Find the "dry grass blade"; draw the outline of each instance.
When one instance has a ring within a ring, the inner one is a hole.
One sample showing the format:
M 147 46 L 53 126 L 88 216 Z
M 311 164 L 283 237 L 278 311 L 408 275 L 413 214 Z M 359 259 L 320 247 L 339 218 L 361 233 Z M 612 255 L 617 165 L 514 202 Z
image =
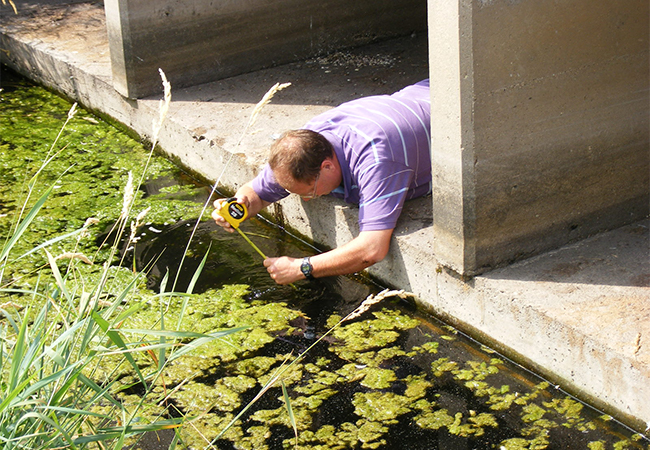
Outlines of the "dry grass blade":
M 87 264 L 92 265 L 93 263 L 86 256 L 81 253 L 78 253 L 66 252 L 59 255 L 55 258 L 53 259 L 56 261 L 64 259 L 78 259 L 82 261 Z
M 8 302 L 7 302 L 0 304 L 0 309 L 2 309 L 13 308 L 17 310 L 20 310 L 24 309 L 24 306 L 10 301 Z
M 7 4 L 7 0 L 2 0 L 2 4 L 5 5 L 9 4 L 12 8 L 15 14 L 18 14 L 17 9 L 13 1 L 12 0 L 8 0 L 8 2 Z
M 361 316 L 364 313 L 370 309 L 370 307 L 389 297 L 394 297 L 396 296 L 404 299 L 412 296 L 413 294 L 405 292 L 404 290 L 392 290 L 386 289 L 375 295 L 371 294 L 353 311 L 349 314 L 345 318 L 341 320 L 341 323 L 348 321 Z

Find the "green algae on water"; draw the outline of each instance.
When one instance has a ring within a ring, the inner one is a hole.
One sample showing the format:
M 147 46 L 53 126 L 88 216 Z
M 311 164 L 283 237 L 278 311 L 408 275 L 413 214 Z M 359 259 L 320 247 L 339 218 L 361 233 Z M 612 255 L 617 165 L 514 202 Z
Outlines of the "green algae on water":
M 95 230 L 107 230 L 117 218 L 122 207 L 123 190 L 130 171 L 137 180 L 146 166 L 145 187 L 137 194 L 136 213 L 151 206 L 146 221 L 153 227 L 180 220 L 184 217 L 196 217 L 201 208 L 198 203 L 185 201 L 198 189 L 193 185 L 180 186 L 163 180 L 177 179 L 182 175 L 178 168 L 162 157 L 152 158 L 147 166 L 149 153 L 141 143 L 129 138 L 112 126 L 82 110 L 71 120 L 55 147 L 50 153 L 50 148 L 61 128 L 70 106 L 67 102 L 42 88 L 25 84 L 20 90 L 20 96 L 1 93 L 0 114 L 0 184 L 0 236 L 8 236 L 14 224 L 13 219 L 23 206 L 29 182 L 38 171 L 48 154 L 56 155 L 39 175 L 29 208 L 35 199 L 49 186 L 54 186 L 53 192 L 38 217 L 22 237 L 14 251 L 16 257 L 39 245 L 43 236 L 61 235 L 81 228 L 89 217 L 98 219 Z M 33 284 L 30 267 L 45 265 L 41 251 L 11 265 L 5 273 L 5 278 L 17 280 L 27 286 Z M 98 245 L 87 237 L 77 243 L 77 251 L 91 258 Z M 57 255 L 67 251 L 65 242 L 52 245 L 52 254 Z M 159 180 L 163 182 L 164 188 L 158 190 Z

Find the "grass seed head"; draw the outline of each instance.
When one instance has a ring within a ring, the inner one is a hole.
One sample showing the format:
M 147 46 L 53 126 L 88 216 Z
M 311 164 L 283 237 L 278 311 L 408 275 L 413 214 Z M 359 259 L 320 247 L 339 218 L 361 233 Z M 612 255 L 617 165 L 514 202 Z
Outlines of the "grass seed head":
M 342 320 L 342 322 L 348 321 L 361 316 L 364 313 L 370 309 L 370 307 L 389 297 L 395 297 L 406 298 L 413 295 L 402 290 L 392 290 L 386 289 L 375 295 L 371 294 L 351 313 Z
M 132 172 L 129 172 L 128 177 L 127 183 L 124 189 L 124 197 L 121 215 L 119 219 L 123 220 L 127 218 L 130 210 L 130 208 L 134 198 L 134 193 L 133 176 Z
M 271 100 L 276 93 L 285 88 L 291 85 L 291 83 L 285 83 L 281 84 L 279 83 L 274 84 L 258 103 L 255 107 L 253 111 L 249 120 L 249 127 L 252 126 L 260 112 Z

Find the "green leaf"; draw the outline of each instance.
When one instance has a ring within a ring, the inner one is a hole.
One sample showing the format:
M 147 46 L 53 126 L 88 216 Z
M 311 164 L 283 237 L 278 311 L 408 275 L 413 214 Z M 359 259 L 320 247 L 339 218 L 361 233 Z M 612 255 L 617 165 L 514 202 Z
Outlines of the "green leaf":
M 78 368 L 81 363 L 75 363 L 77 364 L 72 364 L 42 379 L 25 389 L 20 393 L 19 398 L 22 399 L 28 398 L 31 394 L 36 392 L 49 384 L 57 381 L 66 376 L 70 372 Z
M 113 343 L 118 347 L 126 351 L 127 349 L 126 345 L 119 333 L 115 330 L 111 329 L 107 321 L 100 316 L 97 312 L 93 311 L 91 315 L 96 322 Z M 144 385 L 146 390 L 147 385 L 144 377 L 135 361 L 130 353 L 126 352 L 125 351 L 124 355 L 131 365 L 136 372 L 141 381 Z
M 33 248 L 27 252 L 12 260 L 12 262 L 17 261 L 39 251 L 40 250 L 50 246 L 56 243 L 75 236 L 79 234 L 85 230 L 85 228 L 81 228 L 71 232 L 64 235 L 59 236 L 49 240 Z
M 206 252 L 201 262 L 193 275 L 192 279 L 191 280 L 187 289 L 187 293 L 190 294 L 192 293 L 196 283 L 204 267 L 208 257 L 212 243 L 210 243 Z
M 157 368 L 160 372 L 164 368 L 166 361 L 166 347 L 163 347 L 166 345 L 166 336 L 162 334 L 159 338 L 159 343 L 162 347 L 159 349 L 158 356 L 158 366 Z M 160 325 L 161 331 L 165 331 L 164 316 L 164 312 L 161 304 L 160 319 Z
M 11 405 L 13 400 L 25 389 L 36 375 L 37 374 L 32 374 L 32 375 L 23 380 L 21 383 L 16 386 L 7 394 L 5 398 L 0 405 L 0 414 Z
M 53 275 L 56 281 L 59 288 L 65 297 L 68 302 L 72 302 L 72 297 L 68 291 L 65 283 L 56 264 L 56 262 L 51 254 L 46 250 L 45 250 Z
M 184 354 L 212 340 L 220 338 L 249 328 L 250 327 L 240 327 L 232 329 L 211 333 L 207 337 L 203 337 L 195 340 L 187 344 L 180 349 L 171 354 L 168 360 L 172 361 L 178 358 Z
M 10 240 L 5 245 L 0 253 L 0 262 L 6 259 L 10 251 L 37 215 L 51 193 L 54 185 L 53 185 L 48 188 L 31 209 L 27 215 L 19 225 Z
M 144 334 L 148 335 L 170 337 L 182 339 L 191 338 L 205 338 L 203 337 L 213 338 L 220 337 L 224 335 L 231 334 L 230 330 L 226 330 L 214 333 L 207 334 L 189 331 L 156 330 L 150 329 L 139 329 L 119 328 L 124 333 Z
M 295 418 L 291 404 L 290 398 L 288 394 L 284 380 L 281 381 L 285 405 L 288 413 L 290 422 L 293 428 L 296 440 L 295 445 L 297 449 L 298 443 L 298 433 L 297 426 Z
M 26 341 L 28 330 L 28 319 L 30 310 L 29 307 L 26 311 L 19 330 L 15 345 L 13 347 L 12 363 L 11 365 L 9 377 L 9 390 L 14 390 L 19 382 L 19 372 L 26 350 Z M 0 405 L 0 411 L 3 409 Z
M 82 436 L 75 439 L 74 443 L 78 445 L 118 438 L 123 435 L 129 435 L 138 434 L 146 432 L 163 430 L 168 429 L 174 429 L 180 427 L 186 418 L 175 418 L 173 419 L 163 420 L 147 424 L 132 425 L 124 427 L 112 427 L 100 429 L 98 433 L 92 435 Z

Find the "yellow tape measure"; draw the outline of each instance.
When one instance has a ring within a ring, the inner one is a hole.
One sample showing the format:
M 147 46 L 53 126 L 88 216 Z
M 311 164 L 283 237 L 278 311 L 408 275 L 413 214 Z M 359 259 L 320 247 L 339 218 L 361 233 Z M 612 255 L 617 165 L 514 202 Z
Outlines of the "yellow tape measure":
M 238 229 L 240 224 L 244 221 L 247 215 L 247 210 L 244 204 L 237 203 L 236 198 L 228 198 L 222 205 L 218 212 L 233 228 Z
M 218 212 L 232 227 L 236 229 L 239 233 L 252 247 L 262 258 L 267 259 L 267 257 L 248 237 L 238 226 L 244 221 L 247 216 L 247 210 L 244 204 L 237 203 L 236 198 L 228 198 L 222 204 Z M 297 288 L 291 283 L 288 284 L 295 289 Z
M 268 258 L 264 254 L 246 235 L 238 226 L 244 221 L 247 216 L 247 210 L 244 204 L 237 203 L 236 198 L 227 198 L 222 204 L 218 212 L 233 228 L 237 230 L 254 249 L 265 259 Z

